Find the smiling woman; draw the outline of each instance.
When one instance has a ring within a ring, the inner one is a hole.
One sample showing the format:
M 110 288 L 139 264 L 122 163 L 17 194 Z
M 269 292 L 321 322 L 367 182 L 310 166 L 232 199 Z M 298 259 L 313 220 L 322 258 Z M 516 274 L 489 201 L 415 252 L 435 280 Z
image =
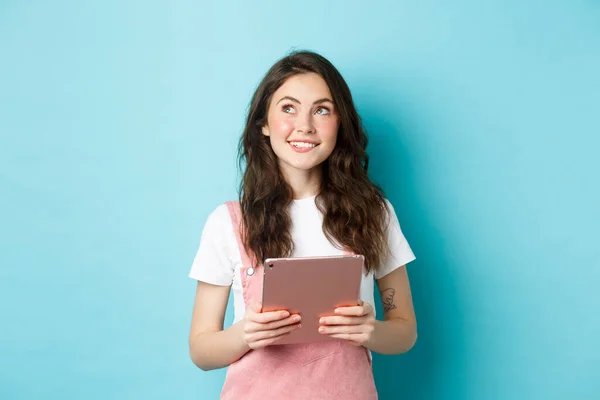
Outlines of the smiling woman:
M 329 157 L 335 147 L 339 125 L 339 121 L 328 85 L 320 75 L 313 73 L 306 73 L 290 77 L 273 95 L 274 100 L 269 107 L 267 122 L 262 128 L 262 133 L 270 138 L 270 143 L 275 154 L 278 158 L 281 171 L 288 180 L 295 175 L 290 169 L 300 169 L 310 173 L 300 175 L 309 178 L 314 187 L 303 185 L 308 191 L 314 192 L 320 180 L 321 169 L 314 167 L 319 165 Z M 303 157 L 298 157 L 295 153 L 304 153 Z M 295 98 L 287 94 L 294 93 Z
M 190 276 L 198 281 L 190 334 L 190 355 L 195 364 L 205 370 L 230 366 L 221 399 L 322 399 L 367 400 L 378 398 L 371 367 L 371 351 L 393 354 L 409 351 L 416 339 L 416 323 L 405 265 L 416 259 L 402 232 L 393 207 L 367 176 L 366 134 L 361 126 L 348 86 L 336 68 L 325 58 L 313 52 L 296 52 L 278 61 L 267 73 L 253 96 L 240 145 L 240 163 L 245 165 L 239 201 L 219 206 L 208 218 Z M 335 339 L 316 343 L 272 345 L 300 326 L 301 318 L 286 311 L 261 312 L 260 295 L 262 260 L 279 257 L 333 256 L 347 252 L 365 256 L 359 306 L 332 309 L 333 316 L 321 318 L 318 332 Z M 230 290 L 234 294 L 235 317 L 232 327 L 223 330 L 223 320 Z M 385 306 L 383 321 L 377 320 L 374 305 L 374 283 L 376 279 Z

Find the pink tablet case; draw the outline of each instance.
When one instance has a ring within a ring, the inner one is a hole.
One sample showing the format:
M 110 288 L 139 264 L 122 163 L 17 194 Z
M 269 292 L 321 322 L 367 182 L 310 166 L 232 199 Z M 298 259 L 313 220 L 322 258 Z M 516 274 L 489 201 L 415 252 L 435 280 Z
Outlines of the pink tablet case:
M 262 311 L 288 310 L 293 314 L 299 313 L 302 318 L 301 327 L 280 340 L 275 344 L 303 343 L 332 340 L 329 336 L 320 334 L 318 330 L 320 317 L 334 315 L 335 308 L 341 306 L 354 306 L 358 304 L 360 297 L 360 288 L 363 271 L 364 255 L 351 255 L 303 258 L 289 258 L 267 259 L 264 265 L 264 273 Z

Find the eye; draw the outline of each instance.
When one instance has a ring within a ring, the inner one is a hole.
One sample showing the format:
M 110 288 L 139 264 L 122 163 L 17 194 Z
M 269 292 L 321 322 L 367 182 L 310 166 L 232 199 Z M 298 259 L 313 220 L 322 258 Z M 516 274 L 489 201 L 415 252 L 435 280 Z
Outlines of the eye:
M 330 114 L 330 110 L 326 107 L 324 107 L 320 106 L 322 107 L 318 107 L 315 113 L 321 115 L 326 115 Z
M 282 106 L 282 111 L 285 113 L 295 113 L 296 110 L 295 109 L 291 104 L 287 104 Z

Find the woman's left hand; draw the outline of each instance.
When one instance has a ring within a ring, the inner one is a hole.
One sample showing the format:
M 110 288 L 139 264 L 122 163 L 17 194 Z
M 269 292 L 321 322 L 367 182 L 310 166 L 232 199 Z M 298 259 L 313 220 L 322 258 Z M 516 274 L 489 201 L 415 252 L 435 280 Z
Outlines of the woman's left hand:
M 357 346 L 365 345 L 371 339 L 375 324 L 374 308 L 368 303 L 360 302 L 359 306 L 343 307 L 335 309 L 336 316 L 322 317 L 319 321 L 321 325 L 318 331 L 322 334 L 328 335 L 333 338 L 344 339 Z

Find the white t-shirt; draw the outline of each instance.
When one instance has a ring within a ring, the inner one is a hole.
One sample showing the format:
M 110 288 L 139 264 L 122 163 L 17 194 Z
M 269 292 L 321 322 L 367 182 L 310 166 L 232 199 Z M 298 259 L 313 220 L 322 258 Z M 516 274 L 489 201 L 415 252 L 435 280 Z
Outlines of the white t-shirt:
M 227 206 L 224 204 L 219 206 L 209 215 L 202 233 L 199 247 L 189 274 L 189 278 L 215 285 L 231 286 L 234 300 L 234 323 L 244 318 L 245 308 L 240 270 L 242 265 L 240 253 Z M 323 256 L 340 255 L 345 252 L 333 246 L 326 237 L 322 229 L 323 216 L 316 206 L 315 195 L 301 200 L 293 200 L 290 210 L 292 223 L 291 234 L 294 245 L 293 257 Z M 386 200 L 390 212 L 390 221 L 387 233 L 390 254 L 376 273 L 363 274 L 360 296 L 362 300 L 374 306 L 374 279 L 379 279 L 396 269 L 414 260 L 415 256 L 401 230 L 400 225 L 392 205 Z

